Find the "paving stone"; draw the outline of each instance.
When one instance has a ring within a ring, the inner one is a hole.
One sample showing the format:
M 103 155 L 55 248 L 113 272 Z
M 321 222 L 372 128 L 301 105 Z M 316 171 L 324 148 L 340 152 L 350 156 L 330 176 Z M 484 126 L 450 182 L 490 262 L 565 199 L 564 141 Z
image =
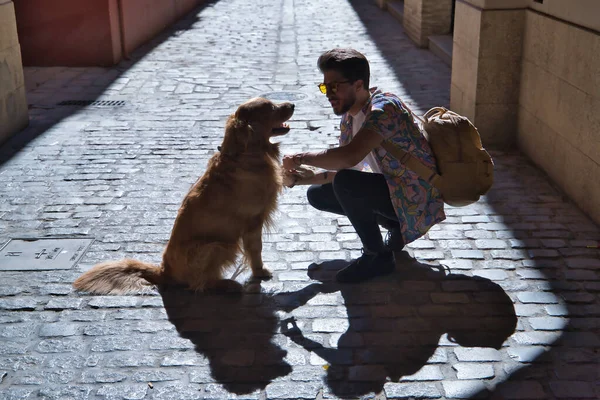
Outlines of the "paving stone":
M 439 366 L 431 365 L 425 365 L 418 371 L 414 374 L 407 376 L 402 377 L 400 381 L 437 381 L 445 379 Z
M 471 270 L 473 267 L 473 261 L 471 260 L 460 259 L 458 260 L 448 259 L 444 259 L 439 261 L 440 265 L 444 265 L 448 266 L 451 270 Z
M 35 310 L 38 304 L 38 299 L 34 298 L 8 298 L 6 299 L 0 299 L 0 310 L 10 310 L 12 311 L 17 310 L 30 311 Z
M 489 379 L 494 378 L 495 374 L 492 365 L 476 363 L 458 363 L 453 365 L 453 368 L 456 370 L 458 379 Z
M 557 341 L 561 336 L 562 332 L 518 332 L 513 335 L 513 339 L 520 345 L 551 345 Z
M 475 270 L 473 271 L 473 275 L 482 277 L 495 281 L 501 281 L 509 278 L 509 276 L 504 270 L 494 269 L 487 269 L 485 270 Z
M 596 382 L 598 379 L 600 373 L 594 364 L 582 364 L 578 365 L 568 364 L 570 365 L 565 365 L 555 368 L 555 372 L 557 377 L 562 381 L 575 381 Z
M 558 304 L 560 305 L 552 305 L 552 304 L 544 307 L 547 313 L 552 316 L 567 316 L 569 315 L 569 311 L 566 305 Z
M 96 296 L 91 299 L 88 304 L 90 307 L 97 308 L 115 308 L 134 307 L 137 305 L 138 301 L 137 297 L 121 296 Z
M 82 383 L 114 383 L 121 382 L 127 379 L 128 375 L 121 372 L 115 371 L 109 371 L 102 369 L 97 370 L 91 369 L 87 369 L 83 374 L 81 380 Z
M 41 327 L 39 333 L 40 337 L 61 337 L 73 336 L 78 333 L 78 328 L 76 325 L 72 324 L 56 323 L 51 324 L 46 324 Z
M 320 385 L 317 383 L 312 383 L 296 382 L 292 384 L 285 382 L 276 382 L 269 384 L 266 388 L 266 392 L 267 398 L 272 399 L 315 399 L 320 389 Z
M 534 318 L 529 318 L 528 320 L 533 329 L 538 330 L 561 330 L 567 326 L 568 320 L 562 318 L 548 317 L 538 317 Z
M 30 399 L 34 398 L 33 395 L 38 389 L 9 387 L 3 390 L 3 398 L 6 400 L 15 400 Z
M 135 352 L 122 354 L 124 352 L 118 352 L 120 353 L 109 354 L 101 356 L 95 356 L 100 357 L 100 362 L 98 364 L 111 368 L 120 367 L 138 367 L 142 366 L 149 367 L 158 365 L 159 355 L 141 355 Z
M 445 392 L 446 398 L 454 399 L 456 398 L 460 399 L 464 399 L 473 398 L 473 396 L 479 393 L 481 393 L 487 388 L 483 382 L 474 380 L 469 381 L 465 380 L 466 381 L 443 381 L 442 384 Z M 482 394 L 474 398 L 485 398 L 488 396 L 486 394 Z
M 458 360 L 463 362 L 474 361 L 501 361 L 501 356 L 498 350 L 486 348 L 464 348 L 460 347 L 453 350 Z
M 52 299 L 43 307 L 47 310 L 60 310 L 73 309 L 77 309 L 81 308 L 83 301 L 82 299 L 74 298 L 55 298 L 57 299 Z
M 78 338 L 76 336 L 75 338 L 55 339 L 45 339 L 39 342 L 39 343 L 35 348 L 38 352 L 43 353 L 54 353 L 77 352 L 82 352 L 86 344 Z
M 600 335 L 593 332 L 566 332 L 562 335 L 562 339 L 571 347 L 600 347 Z
M 203 398 L 203 393 L 200 386 L 194 385 L 175 383 L 170 383 L 166 385 L 156 385 L 152 391 L 152 399 L 169 400 L 194 400 Z
M 428 398 L 434 399 L 442 397 L 442 394 L 435 384 L 431 383 L 420 383 L 386 383 L 384 386 L 385 394 L 388 399 L 408 399 L 417 398 L 421 399 Z
M 85 310 L 77 311 L 68 310 L 60 313 L 60 321 L 76 321 L 85 322 L 100 321 L 104 319 L 106 315 L 106 312 L 102 312 L 89 310 Z M 79 300 L 78 298 L 74 300 Z
M 313 322 L 312 327 L 313 332 L 343 332 L 347 330 L 349 325 L 347 320 L 343 319 L 326 319 L 322 320 L 317 320 Z
M 132 400 L 143 399 L 146 395 L 150 389 L 145 385 L 140 384 L 135 386 L 129 385 L 103 385 L 96 391 L 96 395 L 101 396 L 108 399 L 123 399 Z
M 588 398 L 589 399 L 597 398 L 597 393 L 594 389 L 594 385 L 588 382 L 574 381 L 557 381 L 549 383 L 552 392 L 557 398 L 570 399 Z
M 162 369 L 150 369 L 146 370 L 142 369 L 139 369 L 129 378 L 135 382 L 156 382 L 175 381 L 180 379 L 180 372 L 176 370 Z
M 525 363 L 529 363 L 540 360 L 545 353 L 549 351 L 549 348 L 541 346 L 525 346 L 521 347 L 513 346 L 508 349 L 507 350 L 510 357 L 515 359 L 520 362 Z
M 93 339 L 91 343 L 90 350 L 93 352 L 101 352 L 124 351 L 137 351 L 141 350 L 144 345 L 143 341 L 140 340 L 140 338 L 132 337 L 110 336 L 105 337 L 101 337 Z
M 548 398 L 542 386 L 539 382 L 531 381 L 511 381 L 500 384 L 498 392 L 507 399 L 546 399 Z
M 553 293 L 535 292 L 523 292 L 516 294 L 519 300 L 524 303 L 532 303 L 545 304 L 558 303 L 559 299 Z

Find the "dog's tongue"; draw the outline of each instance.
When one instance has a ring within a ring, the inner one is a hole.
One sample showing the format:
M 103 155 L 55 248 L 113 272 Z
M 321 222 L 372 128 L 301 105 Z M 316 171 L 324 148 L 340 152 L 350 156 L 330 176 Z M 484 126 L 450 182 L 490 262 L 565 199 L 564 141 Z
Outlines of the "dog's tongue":
M 275 134 L 284 134 L 290 131 L 290 127 L 286 124 L 281 124 L 281 126 L 272 129 L 272 132 Z

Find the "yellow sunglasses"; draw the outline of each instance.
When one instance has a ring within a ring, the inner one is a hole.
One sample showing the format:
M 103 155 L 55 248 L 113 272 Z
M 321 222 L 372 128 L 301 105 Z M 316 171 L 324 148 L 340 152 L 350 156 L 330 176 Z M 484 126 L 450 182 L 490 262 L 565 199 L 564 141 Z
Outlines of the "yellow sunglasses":
M 326 94 L 330 91 L 333 95 L 337 92 L 339 83 L 340 84 L 352 82 L 350 80 L 346 80 L 344 81 L 325 83 L 320 83 L 318 86 L 322 94 Z

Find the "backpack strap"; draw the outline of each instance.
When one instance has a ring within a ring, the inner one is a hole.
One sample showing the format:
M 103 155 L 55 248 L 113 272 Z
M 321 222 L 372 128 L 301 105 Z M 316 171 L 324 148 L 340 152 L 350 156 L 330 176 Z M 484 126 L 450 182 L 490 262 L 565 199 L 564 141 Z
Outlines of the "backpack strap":
M 381 143 L 381 146 L 409 169 L 418 175 L 419 177 L 439 190 L 439 186 L 442 178 L 439 174 L 432 170 L 411 154 L 403 150 L 386 140 Z
M 415 173 L 423 180 L 435 187 L 441 192 L 440 186 L 442 178 L 439 174 L 432 170 L 411 154 L 396 146 L 391 142 L 385 139 L 381 144 L 381 146 L 409 169 Z M 433 113 L 447 111 L 444 107 L 437 107 L 428 111 L 423 117 L 421 117 L 412 111 L 399 97 L 398 99 L 405 110 L 410 114 L 413 121 L 415 117 L 424 125 L 426 124 Z

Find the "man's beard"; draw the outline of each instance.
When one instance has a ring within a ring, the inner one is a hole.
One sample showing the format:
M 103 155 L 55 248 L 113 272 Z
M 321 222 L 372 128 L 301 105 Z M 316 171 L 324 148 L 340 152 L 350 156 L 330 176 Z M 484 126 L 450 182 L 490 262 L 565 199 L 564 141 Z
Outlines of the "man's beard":
M 347 98 L 343 104 L 341 104 L 341 107 L 339 111 L 333 110 L 335 115 L 339 116 L 344 114 L 348 112 L 352 107 L 356 101 L 356 97 L 352 97 L 354 98 Z

